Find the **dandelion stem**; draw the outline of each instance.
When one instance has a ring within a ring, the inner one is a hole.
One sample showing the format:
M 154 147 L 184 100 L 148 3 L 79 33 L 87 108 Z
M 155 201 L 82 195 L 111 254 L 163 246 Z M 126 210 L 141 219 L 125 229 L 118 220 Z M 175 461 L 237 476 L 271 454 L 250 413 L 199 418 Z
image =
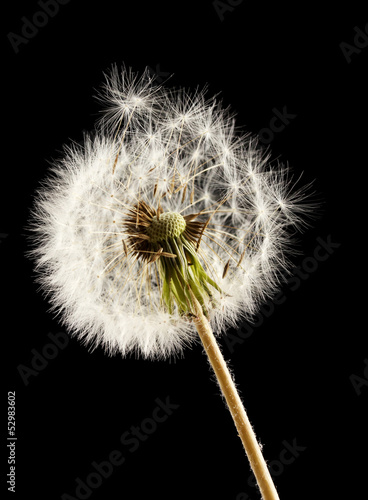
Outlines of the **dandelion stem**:
M 222 392 L 224 396 L 242 442 L 262 495 L 263 500 L 279 500 L 279 497 L 264 459 L 260 447 L 234 383 L 211 328 L 210 324 L 204 314 L 201 305 L 192 293 L 192 300 L 196 315 L 194 322 L 202 342 L 211 365 L 214 371 Z

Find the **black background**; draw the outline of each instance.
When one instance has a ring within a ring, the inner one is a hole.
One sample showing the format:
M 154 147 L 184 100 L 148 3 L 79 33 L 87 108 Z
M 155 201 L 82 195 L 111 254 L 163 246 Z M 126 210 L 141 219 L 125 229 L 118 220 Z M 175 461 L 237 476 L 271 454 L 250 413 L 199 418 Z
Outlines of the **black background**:
M 298 176 L 303 171 L 305 182 L 313 181 L 323 203 L 322 214 L 300 238 L 301 254 L 294 259 L 295 266 L 310 266 L 296 287 L 284 286 L 285 301 L 258 322 L 249 336 L 231 350 L 223 339 L 222 344 L 267 460 L 274 464 L 275 480 L 281 500 L 312 498 L 363 498 L 365 494 L 368 382 L 358 390 L 352 385 L 351 374 L 364 378 L 364 361 L 367 357 L 364 292 L 366 212 L 367 74 L 368 47 L 352 54 L 349 63 L 340 46 L 343 41 L 354 45 L 355 27 L 364 30 L 368 17 L 351 3 L 325 11 L 308 3 L 286 8 L 237 1 L 220 17 L 213 2 L 93 2 L 70 0 L 15 52 L 8 38 L 10 32 L 21 34 L 24 16 L 30 20 L 42 8 L 34 1 L 9 3 L 2 37 L 4 44 L 2 109 L 4 131 L 1 209 L 2 328 L 8 392 L 16 390 L 16 492 L 8 498 L 61 499 L 64 493 L 76 498 L 76 479 L 85 480 L 94 470 L 91 463 L 105 461 L 113 450 L 120 450 L 126 461 L 85 498 L 97 499 L 194 498 L 237 500 L 259 499 L 258 491 L 249 485 L 249 465 L 200 345 L 186 351 L 184 358 L 162 362 L 107 357 L 100 349 L 92 353 L 74 339 L 25 383 L 19 372 L 20 365 L 30 367 L 36 350 L 40 354 L 50 341 L 48 334 L 64 331 L 50 312 L 33 279 L 32 263 L 26 258 L 26 225 L 35 190 L 47 173 L 49 160 L 60 157 L 63 143 L 82 139 L 83 131 L 92 130 L 100 109 L 94 97 L 111 63 L 124 63 L 140 73 L 148 65 L 163 79 L 172 74 L 167 86 L 209 87 L 209 95 L 220 92 L 224 103 L 237 112 L 237 123 L 254 134 L 269 126 L 275 108 L 296 115 L 271 141 L 272 156 L 290 164 Z M 167 399 L 180 406 L 133 452 L 121 444 L 120 435 L 152 416 L 158 398 Z M 312 260 L 319 239 L 341 244 L 323 262 Z M 278 467 L 285 441 L 303 448 L 292 463 Z

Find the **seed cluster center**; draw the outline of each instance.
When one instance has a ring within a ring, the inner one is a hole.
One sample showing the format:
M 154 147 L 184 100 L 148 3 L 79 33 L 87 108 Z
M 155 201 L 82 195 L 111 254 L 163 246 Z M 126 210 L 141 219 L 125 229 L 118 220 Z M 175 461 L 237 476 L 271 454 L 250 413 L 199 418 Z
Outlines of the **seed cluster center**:
M 182 215 L 176 212 L 165 212 L 160 215 L 158 219 L 157 216 L 153 216 L 151 225 L 147 229 L 147 233 L 150 238 L 152 242 L 166 241 L 170 238 L 178 237 L 179 235 L 183 233 L 186 227 L 186 222 Z

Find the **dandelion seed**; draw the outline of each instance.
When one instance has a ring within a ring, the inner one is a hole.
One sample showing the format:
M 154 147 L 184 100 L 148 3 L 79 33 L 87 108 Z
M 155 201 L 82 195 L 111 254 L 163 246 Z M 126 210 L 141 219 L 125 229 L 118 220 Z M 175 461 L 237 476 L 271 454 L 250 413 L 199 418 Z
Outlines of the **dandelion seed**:
M 222 278 L 225 278 L 229 269 L 230 265 L 230 260 L 228 260 L 228 261 L 225 265 L 222 276 Z
M 73 145 L 66 149 L 65 158 L 54 166 L 52 176 L 40 190 L 32 216 L 35 244 L 32 255 L 36 260 L 39 281 L 70 332 L 95 347 L 101 345 L 108 353 L 135 354 L 148 358 L 166 358 L 201 338 L 235 422 L 265 500 L 274 500 L 278 497 L 255 437 L 212 331 L 222 332 L 243 318 L 250 319 L 264 298 L 276 291 L 280 274 L 288 265 L 287 253 L 294 227 L 302 225 L 309 208 L 305 201 L 306 189 L 295 189 L 287 167 L 270 168 L 267 157 L 249 135 L 237 136 L 233 118 L 214 98 L 206 101 L 202 91 L 192 95 L 182 90 L 168 91 L 155 84 L 147 71 L 140 77 L 125 69 L 120 72 L 115 66 L 107 79 L 100 99 L 107 104 L 95 137 L 86 136 L 84 146 Z

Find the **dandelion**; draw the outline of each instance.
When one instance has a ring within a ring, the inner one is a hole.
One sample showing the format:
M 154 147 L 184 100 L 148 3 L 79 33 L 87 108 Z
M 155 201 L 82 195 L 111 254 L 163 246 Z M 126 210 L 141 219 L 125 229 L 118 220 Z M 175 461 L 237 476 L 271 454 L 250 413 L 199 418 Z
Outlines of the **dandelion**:
M 258 148 L 256 139 L 237 133 L 233 117 L 215 98 L 206 99 L 203 92 L 190 93 L 182 89 L 169 91 L 155 84 L 147 71 L 140 77 L 123 68 L 120 72 L 116 67 L 109 74 L 100 97 L 106 107 L 94 136 L 86 134 L 83 145 L 74 144 L 66 148 L 64 159 L 54 165 L 51 174 L 39 191 L 32 217 L 35 242 L 32 254 L 35 259 L 39 282 L 69 331 L 93 348 L 101 346 L 110 354 L 120 353 L 124 356 L 131 353 L 148 358 L 163 358 L 180 353 L 184 348 L 201 339 L 243 443 L 264 499 L 275 500 L 278 496 L 243 406 L 213 333 L 219 334 L 243 318 L 250 319 L 261 302 L 277 289 L 281 275 L 288 266 L 288 255 L 295 228 L 301 225 L 309 206 L 304 203 L 306 188 L 296 189 L 287 167 L 271 164 L 268 154 Z

